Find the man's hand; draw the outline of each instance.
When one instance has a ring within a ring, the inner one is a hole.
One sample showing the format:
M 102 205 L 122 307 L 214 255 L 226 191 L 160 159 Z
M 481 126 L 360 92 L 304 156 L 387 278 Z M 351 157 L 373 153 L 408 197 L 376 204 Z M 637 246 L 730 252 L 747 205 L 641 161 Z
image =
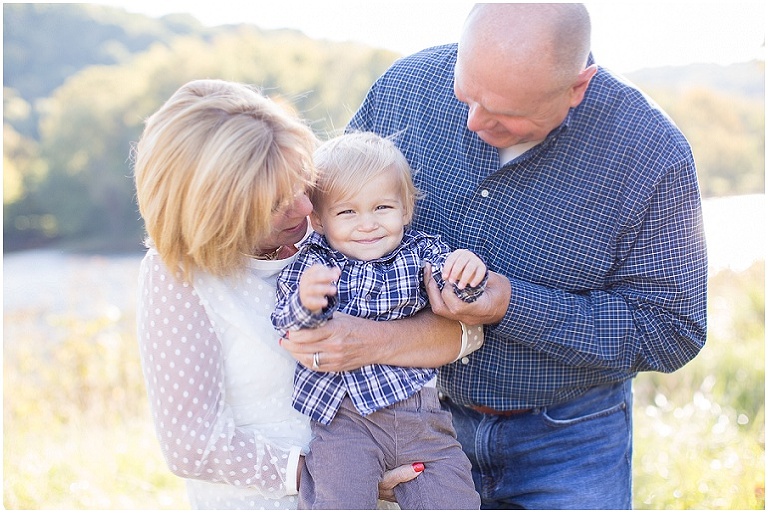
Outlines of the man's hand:
M 497 273 L 489 272 L 489 276 L 485 291 L 475 302 L 467 303 L 458 298 L 451 287 L 445 287 L 441 291 L 434 279 L 425 279 L 425 283 L 430 302 L 431 308 L 434 313 L 449 319 L 461 321 L 468 325 L 495 324 L 501 321 L 506 313 L 511 297 L 511 284 L 507 278 Z M 432 277 L 431 265 L 427 264 L 424 271 L 425 277 Z

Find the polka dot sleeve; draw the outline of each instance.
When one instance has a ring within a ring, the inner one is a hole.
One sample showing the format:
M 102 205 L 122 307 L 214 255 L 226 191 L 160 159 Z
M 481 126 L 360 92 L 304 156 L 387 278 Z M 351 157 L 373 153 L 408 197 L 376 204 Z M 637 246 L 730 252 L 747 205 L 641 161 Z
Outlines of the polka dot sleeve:
M 142 362 L 155 429 L 166 461 L 171 471 L 177 476 L 258 489 L 265 497 L 277 498 L 295 491 L 295 471 L 298 454 L 295 447 L 273 443 L 253 429 L 246 430 L 237 426 L 231 406 L 227 403 L 222 348 L 200 299 L 191 285 L 170 274 L 157 254 L 151 250 L 141 264 L 137 324 Z M 292 466 L 293 476 L 285 470 Z

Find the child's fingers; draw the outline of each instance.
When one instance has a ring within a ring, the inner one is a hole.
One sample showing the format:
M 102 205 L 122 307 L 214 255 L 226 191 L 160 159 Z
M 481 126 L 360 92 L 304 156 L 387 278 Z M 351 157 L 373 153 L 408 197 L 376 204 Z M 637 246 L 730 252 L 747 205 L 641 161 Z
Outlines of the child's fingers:
M 328 303 L 328 297 L 336 294 L 336 290 L 334 285 L 330 283 L 311 284 L 302 284 L 299 293 L 299 295 L 302 305 L 309 310 L 314 311 L 324 308 Z
M 450 283 L 455 284 L 460 289 L 464 289 L 467 285 L 476 286 L 480 284 L 485 275 L 486 267 L 482 260 L 473 253 L 468 250 L 456 250 L 447 258 L 444 266 L 443 273 L 444 279 Z
M 301 302 L 308 309 L 314 311 L 324 308 L 328 303 L 327 296 L 334 296 L 336 292 L 335 280 L 337 280 L 340 274 L 340 270 L 336 268 L 331 268 L 316 264 L 305 271 L 301 278 L 299 286 L 299 294 Z
M 477 286 L 481 283 L 484 278 L 486 273 L 486 269 L 485 265 L 481 262 L 478 263 L 480 264 L 476 266 L 470 276 L 467 277 L 467 284 L 473 287 Z
M 444 263 L 442 271 L 442 276 L 444 280 L 449 281 L 458 277 L 466 262 L 466 254 L 470 252 L 466 250 L 456 250 L 449 254 Z
M 319 264 L 315 264 L 305 271 L 301 278 L 301 283 L 313 283 L 317 284 L 322 283 L 332 283 L 337 280 L 340 274 L 340 270 L 335 267 L 327 267 Z

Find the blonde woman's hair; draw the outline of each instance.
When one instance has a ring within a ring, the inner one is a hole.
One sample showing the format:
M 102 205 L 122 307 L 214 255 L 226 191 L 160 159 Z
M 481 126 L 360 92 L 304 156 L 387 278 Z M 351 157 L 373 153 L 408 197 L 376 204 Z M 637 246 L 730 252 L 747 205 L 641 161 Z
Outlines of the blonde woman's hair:
M 272 219 L 276 206 L 290 201 L 298 187 L 306 187 L 314 181 L 312 154 L 317 142 L 310 128 L 294 115 L 246 85 L 216 80 L 196 80 L 183 86 L 148 120 L 135 152 L 135 177 L 139 209 L 144 220 L 150 243 L 156 247 L 165 264 L 171 269 L 181 268 L 185 279 L 189 280 L 195 267 L 218 276 L 233 274 L 245 268 L 243 254 L 249 254 L 272 231 Z
M 352 197 L 361 190 L 365 184 L 384 172 L 392 172 L 396 173 L 407 220 L 412 219 L 416 201 L 420 196 L 412 181 L 412 171 L 406 158 L 391 140 L 370 132 L 352 132 L 331 139 L 320 145 L 314 153 L 314 164 L 318 174 L 316 187 L 310 191 L 310 199 L 316 211 L 330 198 L 343 199 Z

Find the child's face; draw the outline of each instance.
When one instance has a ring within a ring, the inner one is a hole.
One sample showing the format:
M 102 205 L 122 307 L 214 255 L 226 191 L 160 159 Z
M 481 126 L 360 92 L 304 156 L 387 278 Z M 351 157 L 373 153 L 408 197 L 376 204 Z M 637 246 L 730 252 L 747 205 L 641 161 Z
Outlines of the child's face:
M 311 216 L 314 229 L 324 235 L 332 248 L 353 259 L 367 261 L 381 257 L 393 250 L 401 243 L 404 231 L 404 226 L 408 223 L 397 180 L 393 172 L 384 172 L 374 179 L 366 183 L 358 193 L 349 198 L 326 198 L 322 207 L 316 209 Z

